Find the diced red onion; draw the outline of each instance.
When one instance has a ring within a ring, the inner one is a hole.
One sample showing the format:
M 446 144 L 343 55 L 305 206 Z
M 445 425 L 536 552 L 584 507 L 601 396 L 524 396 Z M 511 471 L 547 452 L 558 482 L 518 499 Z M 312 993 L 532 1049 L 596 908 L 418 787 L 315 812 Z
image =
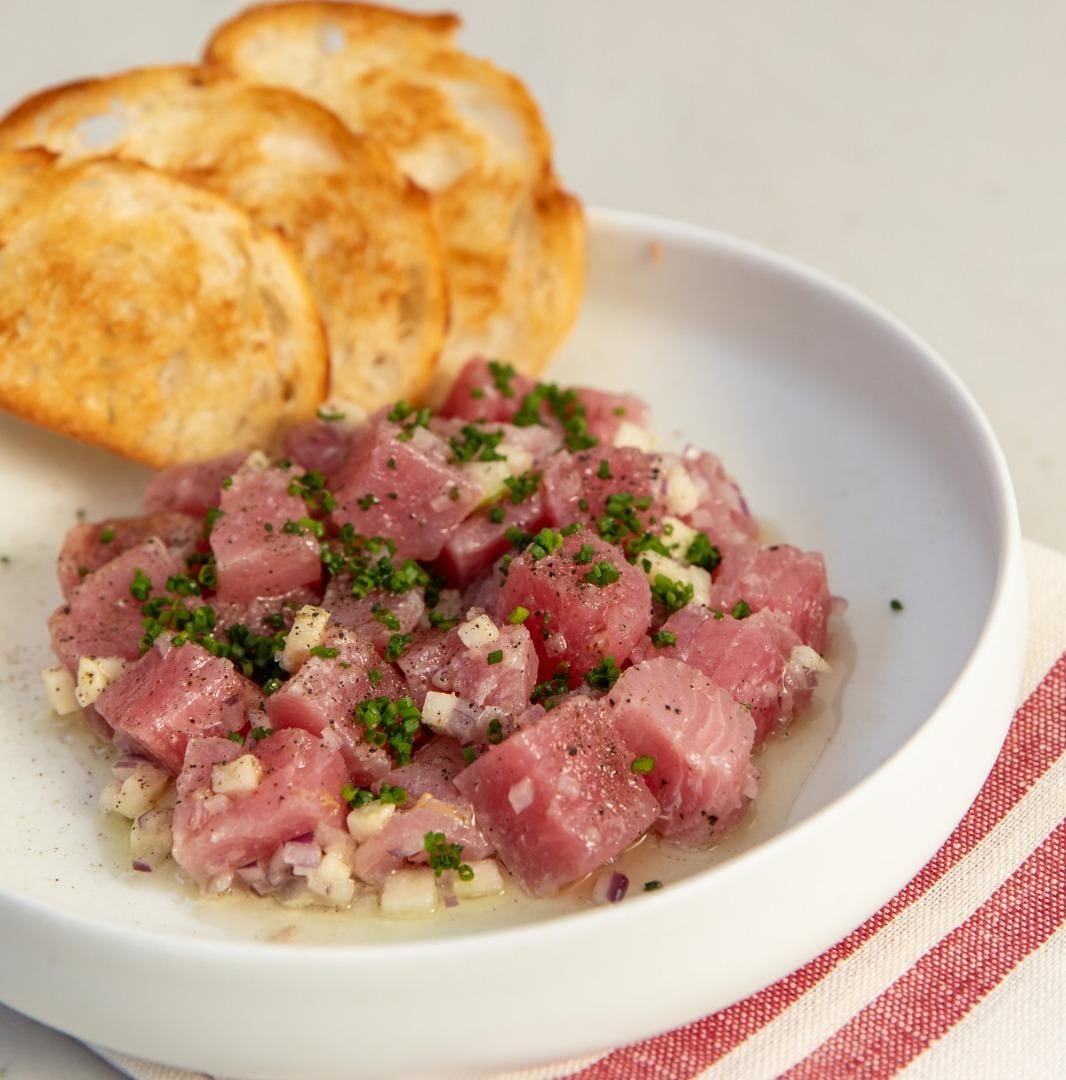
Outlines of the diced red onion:
M 459 900 L 454 891 L 452 876 L 449 872 L 440 879 L 439 889 L 445 908 L 453 908 L 459 905 Z
M 254 863 L 248 866 L 239 868 L 236 873 L 244 883 L 259 895 L 265 895 L 274 889 L 268 879 L 266 870 L 259 863 Z
M 289 841 L 282 846 L 283 856 L 283 861 L 294 868 L 315 868 L 320 864 L 322 855 L 321 848 L 312 840 L 311 842 L 301 841 Z
M 829 607 L 830 614 L 840 616 L 844 614 L 848 607 L 848 602 L 846 598 L 831 595 Z
M 125 754 L 113 764 L 113 769 L 124 768 L 134 768 L 147 762 L 148 758 L 142 755 L 130 754 Z
M 388 854 L 396 858 L 407 859 L 423 851 L 423 844 L 407 844 L 400 847 L 388 849 Z
M 628 888 L 629 880 L 625 874 L 615 871 L 606 871 L 597 878 L 592 890 L 592 900 L 596 903 L 615 903 L 621 901 L 625 896 Z
M 145 862 L 140 860 L 134 860 L 132 863 L 132 869 L 139 872 L 151 872 L 151 866 Z
M 292 867 L 284 860 L 284 845 L 279 845 L 271 857 L 266 868 L 267 880 L 272 887 L 279 887 L 292 877 Z

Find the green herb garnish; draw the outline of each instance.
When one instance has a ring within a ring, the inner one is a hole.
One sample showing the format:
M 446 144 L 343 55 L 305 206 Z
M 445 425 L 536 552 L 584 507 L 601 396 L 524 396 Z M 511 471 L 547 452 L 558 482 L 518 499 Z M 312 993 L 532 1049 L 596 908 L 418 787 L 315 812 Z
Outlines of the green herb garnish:
M 560 547 L 563 541 L 563 535 L 558 531 L 545 527 L 534 535 L 528 549 L 530 557 L 535 561 L 539 561 L 555 551 Z
M 620 676 L 621 672 L 613 656 L 603 656 L 603 660 L 584 675 L 585 682 L 594 689 L 604 691 L 610 690 Z
M 509 476 L 504 478 L 504 483 L 508 490 L 510 500 L 513 504 L 518 505 L 532 496 L 537 490 L 542 479 L 542 472 L 536 471 L 530 471 L 517 476 Z
M 721 562 L 721 556 L 718 548 L 710 542 L 709 538 L 704 533 L 698 533 L 689 545 L 684 554 L 686 561 L 709 571 L 713 570 Z
M 510 364 L 497 361 L 488 361 L 488 368 L 497 391 L 505 398 L 513 398 L 514 392 L 511 384 L 517 373 L 514 367 Z
M 474 876 L 474 871 L 469 865 L 462 862 L 463 845 L 448 842 L 444 832 L 428 832 L 424 838 L 424 848 L 428 855 L 428 864 L 434 871 L 435 875 L 439 877 L 447 870 L 454 870 L 461 881 L 470 881 Z
M 395 661 L 399 659 L 410 645 L 412 640 L 412 633 L 392 633 L 389 638 L 384 653 L 385 658 L 390 661 Z
M 651 588 L 652 598 L 659 603 L 671 614 L 694 600 L 694 589 L 692 584 L 674 580 L 662 574 L 656 574 Z
M 455 436 L 449 437 L 449 445 L 452 451 L 454 461 L 464 463 L 476 461 L 487 462 L 506 460 L 506 455 L 499 453 L 496 449 L 504 437 L 503 431 L 487 432 L 473 424 L 463 425 L 461 432 L 462 438 Z
M 152 589 L 152 584 L 150 579 L 141 568 L 135 568 L 129 591 L 134 598 L 142 602 L 147 601 Z
M 614 564 L 606 560 L 601 560 L 584 575 L 585 581 L 598 587 L 603 588 L 616 582 L 620 579 L 621 573 Z
M 369 699 L 359 704 L 355 711 L 355 719 L 366 728 L 366 739 L 372 745 L 380 747 L 388 746 L 395 755 L 400 766 L 410 762 L 414 739 L 420 729 L 421 715 L 410 697 L 402 697 L 395 700 L 382 696 Z

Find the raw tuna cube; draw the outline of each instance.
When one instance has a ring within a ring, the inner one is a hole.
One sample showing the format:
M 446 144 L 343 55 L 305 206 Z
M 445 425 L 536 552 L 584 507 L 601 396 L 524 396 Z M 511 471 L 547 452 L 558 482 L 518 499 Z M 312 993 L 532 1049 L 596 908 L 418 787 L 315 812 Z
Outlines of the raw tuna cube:
M 577 521 L 595 522 L 606 512 L 608 500 L 612 495 L 632 496 L 632 511 L 640 521 L 640 531 L 648 527 L 650 519 L 660 519 L 665 510 L 663 478 L 665 455 L 652 454 L 630 447 L 616 448 L 604 446 L 570 456 L 559 454 L 545 466 L 543 483 L 545 510 L 549 522 L 558 527 Z M 648 500 L 642 509 L 636 500 Z
M 337 649 L 337 656 L 311 656 L 302 664 L 297 673 L 266 701 L 266 709 L 274 729 L 300 728 L 316 735 L 322 735 L 341 749 L 356 782 L 365 785 L 379 780 L 393 767 L 387 751 L 370 745 L 363 739 L 364 731 L 352 718 L 358 703 L 377 696 L 400 697 L 406 692 L 405 686 L 391 665 L 384 662 L 367 639 L 342 626 L 327 630 L 320 643 L 327 650 Z
M 380 885 L 387 875 L 405 862 L 426 863 L 425 836 L 432 832 L 443 832 L 448 842 L 461 844 L 463 860 L 476 860 L 492 854 L 493 847 L 476 824 L 468 802 L 458 805 L 439 801 L 427 793 L 413 807 L 395 813 L 381 830 L 359 845 L 355 858 L 354 869 L 357 876 L 370 884 Z
M 246 451 L 238 450 L 208 461 L 184 463 L 164 469 L 154 476 L 147 487 L 144 500 L 146 512 L 150 514 L 172 511 L 202 517 L 208 508 L 219 504 L 222 480 L 236 472 L 248 456 Z
M 427 692 L 436 688 L 433 681 L 434 674 L 442 668 L 462 645 L 454 629 L 445 634 L 432 630 L 420 630 L 415 633 L 411 643 L 396 663 L 407 683 L 409 694 L 420 709 Z
M 284 452 L 302 469 L 309 471 L 319 471 L 329 478 L 341 467 L 347 458 L 351 445 L 351 430 L 345 423 L 314 421 L 301 422 L 289 429 L 284 436 Z
M 78 524 L 68 531 L 57 562 L 57 575 L 64 597 L 69 598 L 72 592 L 89 573 L 98 569 L 129 549 L 153 537 L 162 541 L 174 555 L 184 558 L 196 548 L 202 534 L 201 519 L 182 513 L 160 513 L 139 517 L 106 519 L 99 522 Z
M 282 596 L 268 596 L 258 597 L 246 602 L 230 602 L 215 596 L 209 601 L 216 613 L 216 624 L 218 628 L 227 629 L 239 624 L 260 635 L 270 636 L 282 629 L 286 631 L 290 628 L 297 612 L 305 605 L 321 606 L 321 590 L 303 587 Z
M 440 412 L 442 416 L 494 422 L 511 420 L 525 398 L 537 384 L 520 372 L 506 377 L 497 366 L 498 378 L 488 361 L 479 358 L 469 361 L 459 374 Z M 590 388 L 576 387 L 573 392 L 578 402 L 586 411 L 586 419 L 590 433 L 609 446 L 623 420 L 639 426 L 647 425 L 648 407 L 636 397 L 611 393 Z M 557 430 L 562 429 L 545 403 L 540 410 L 542 422 Z
M 727 472 L 719 459 L 710 453 L 689 446 L 682 456 L 684 468 L 695 489 L 696 508 L 686 513 L 676 506 L 670 510 L 698 530 L 707 534 L 714 543 L 721 548 L 754 539 L 758 531 L 739 486 Z
M 537 560 L 531 547 L 512 561 L 497 601 L 496 613 L 503 622 L 518 605 L 532 612 L 526 624 L 540 659 L 539 676 L 542 681 L 554 673 L 564 662 L 569 664 L 572 683 L 609 655 L 620 661 L 629 655 L 649 627 L 651 610 L 650 589 L 642 571 L 625 560 L 620 551 L 584 529 L 569 537 L 552 553 Z
M 409 800 L 412 804 L 425 793 L 443 802 L 459 805 L 468 805 L 467 800 L 460 794 L 454 784 L 454 777 L 466 767 L 461 746 L 456 740 L 440 735 L 433 737 L 415 753 L 411 762 L 395 769 L 383 778 L 383 783 L 404 788 L 408 794 Z
M 138 568 L 150 579 L 153 593 L 162 593 L 168 578 L 185 570 L 184 559 L 168 550 L 160 540 L 153 538 L 138 544 L 86 577 L 72 592 L 68 602 L 54 613 L 49 621 L 52 646 L 60 660 L 72 673 L 76 672 L 80 656 L 116 656 L 131 661 L 140 655 L 140 642 L 144 632 L 140 601 L 131 596 L 130 587 Z
M 386 413 L 379 413 L 355 436 L 349 457 L 333 480 L 338 505 L 333 517 L 337 524 L 350 523 L 360 534 L 391 539 L 401 555 L 428 561 L 438 556 L 447 534 L 481 501 L 483 491 L 470 475 L 453 460 L 448 444 L 424 427 L 412 427 L 406 432 L 401 424 L 388 421 Z
M 612 393 L 595 389 L 578 387 L 575 391 L 586 411 L 586 420 L 590 433 L 598 439 L 603 446 L 611 447 L 622 423 L 626 423 L 646 429 L 650 421 L 650 411 L 646 403 L 633 395 Z
M 458 525 L 446 540 L 436 566 L 451 585 L 461 588 L 469 586 L 512 546 L 506 535 L 508 529 L 516 528 L 533 533 L 546 523 L 547 519 L 541 494 L 537 492 L 516 505 L 506 498 L 497 503 L 496 507 L 479 510 Z M 502 510 L 502 520 L 494 521 L 489 515 L 499 516 Z
M 503 377 L 498 382 L 494 377 L 488 360 L 476 358 L 469 361 L 459 373 L 446 400 L 439 410 L 440 415 L 474 421 L 509 421 L 517 410 L 523 397 L 533 389 L 535 381 L 517 372 L 509 378 Z
M 331 613 L 331 624 L 349 628 L 371 641 L 379 650 L 384 650 L 392 633 L 409 633 L 417 626 L 425 611 L 424 597 L 419 589 L 411 589 L 402 593 L 391 593 L 384 590 L 376 590 L 360 600 L 351 594 L 351 580 L 343 575 L 330 580 L 321 605 Z
M 716 574 L 712 595 L 712 606 L 730 612 L 738 601 L 744 600 L 753 611 L 767 609 L 779 612 L 785 617 L 802 642 L 820 653 L 826 649 L 830 598 L 824 560 L 820 553 L 802 551 L 790 545 L 763 546 L 753 543 L 729 549 L 724 556 Z
M 631 760 L 649 759 L 650 769 L 641 775 L 662 809 L 654 827 L 667 838 L 696 845 L 719 837 L 737 821 L 757 789 L 758 774 L 750 762 L 755 727 L 749 713 L 724 689 L 682 661 L 657 657 L 625 670 L 608 695 L 612 717 L 631 753 Z
M 282 597 L 302 587 L 317 587 L 321 579 L 321 565 L 318 540 L 310 533 L 285 531 L 285 524 L 307 515 L 303 498 L 288 492 L 291 481 L 299 474 L 292 470 L 269 467 L 261 469 L 246 468 L 235 474 L 231 487 L 223 489 L 220 505 L 221 513 L 210 534 L 210 544 L 217 563 L 219 602 L 248 603 L 259 597 Z
M 175 775 L 181 767 L 188 742 L 195 737 L 224 736 L 245 726 L 249 699 L 255 696 L 253 685 L 242 678 L 229 660 L 213 656 L 200 646 L 193 644 L 173 647 L 160 642 L 106 689 L 96 702 L 97 711 L 115 731 L 124 734 L 141 752 Z
M 802 643 L 782 615 L 764 609 L 740 620 L 727 614 L 720 618 L 707 608 L 690 605 L 673 614 L 661 629 L 676 636 L 676 645 L 657 648 L 647 638 L 632 655 L 635 662 L 656 657 L 668 657 L 682 661 L 702 672 L 718 685 L 728 689 L 737 701 L 748 706 L 755 728 L 756 747 L 776 728 L 786 726 L 807 707 L 817 681 L 815 673 L 794 657 L 794 652 Z
M 311 832 L 321 823 L 342 828 L 346 810 L 341 794 L 347 773 L 341 755 L 302 730 L 286 730 L 269 736 L 250 751 L 226 739 L 195 739 L 190 742 L 177 785 L 179 798 L 174 812 L 174 859 L 200 886 L 272 854 L 282 843 Z M 258 787 L 247 794 L 214 795 L 211 788 L 212 765 L 230 762 L 249 751 L 259 759 L 264 773 Z
M 505 579 L 500 561 L 488 572 L 477 579 L 461 593 L 461 610 L 477 609 L 492 612 L 496 610 L 499 599 L 500 589 Z
M 602 705 L 586 697 L 573 697 L 481 756 L 454 779 L 457 787 L 474 805 L 478 823 L 507 866 L 528 892 L 537 897 L 552 894 L 621 853 L 653 823 L 660 809 L 644 783 L 629 770 L 632 757 Z
M 399 661 L 415 701 L 422 708 L 429 690 L 454 695 L 457 699 L 454 710 L 437 728 L 466 744 L 485 741 L 489 723 L 494 719 L 503 722 L 525 710 L 537 678 L 538 661 L 530 634 L 523 625 L 504 625 L 497 628 L 498 638 L 470 646 L 464 645 L 460 635 L 461 627 L 443 636 L 431 633 L 420 635 Z
M 529 632 L 524 625 L 505 625 L 499 626 L 499 637 L 493 641 L 459 649 L 433 674 L 432 681 L 435 687 L 444 692 L 453 693 L 479 710 L 499 716 L 517 715 L 528 707 L 530 695 L 537 680 L 538 664 L 536 652 Z M 468 731 L 456 735 L 465 735 L 464 741 L 475 741 L 475 733 Z

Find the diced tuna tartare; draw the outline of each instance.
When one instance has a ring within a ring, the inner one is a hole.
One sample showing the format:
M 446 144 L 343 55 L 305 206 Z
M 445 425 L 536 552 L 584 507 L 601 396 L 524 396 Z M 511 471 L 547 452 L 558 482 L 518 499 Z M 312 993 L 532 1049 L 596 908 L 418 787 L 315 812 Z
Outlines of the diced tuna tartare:
M 648 407 L 633 397 L 535 382 L 497 361 L 472 360 L 437 414 L 401 401 L 358 423 L 319 420 L 288 432 L 285 459 L 272 461 L 259 451 L 163 470 L 149 485 L 144 516 L 75 524 L 64 542 L 57 569 L 64 600 L 48 624 L 59 664 L 44 675 L 56 711 L 80 710 L 119 753 L 100 805 L 131 820 L 131 864 L 147 872 L 171 860 L 207 895 L 243 890 L 289 902 L 413 916 L 515 886 L 538 898 L 582 888 L 601 867 L 614 867 L 647 833 L 697 849 L 717 841 L 740 821 L 759 784 L 753 752 L 803 714 L 825 663 L 830 597 L 823 556 L 787 545 L 764 546 L 741 490 L 717 457 L 703 450 L 659 451 L 648 428 Z

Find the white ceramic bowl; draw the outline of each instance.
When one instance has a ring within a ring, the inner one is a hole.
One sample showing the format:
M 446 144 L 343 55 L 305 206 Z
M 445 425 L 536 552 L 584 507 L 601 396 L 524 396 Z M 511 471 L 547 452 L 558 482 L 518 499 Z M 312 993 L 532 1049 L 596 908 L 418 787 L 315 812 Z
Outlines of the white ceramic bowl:
M 54 551 L 77 505 L 100 515 L 133 506 L 143 472 L 8 419 L 0 423 L 6 503 L 0 548 L 11 560 L 2 575 L 0 745 L 6 776 L 0 791 L 0 1000 L 67 1032 L 130 1053 L 231 1077 L 466 1074 L 585 1053 L 648 1035 L 723 1007 L 793 969 L 848 932 L 897 890 L 929 857 L 964 812 L 994 760 L 1014 706 L 1024 648 L 1024 599 L 1018 530 L 1007 471 L 988 426 L 950 370 L 911 333 L 861 298 L 816 273 L 742 243 L 685 226 L 609 213 L 592 215 L 589 288 L 584 315 L 554 372 L 558 379 L 631 389 L 651 400 L 660 430 L 718 451 L 741 481 L 755 512 L 795 543 L 826 552 L 832 588 L 851 605 L 835 631 L 854 658 L 839 700 L 841 723 L 776 836 L 686 880 L 617 905 L 499 930 L 442 937 L 423 924 L 416 941 L 331 946 L 249 943 L 237 917 L 228 926 L 200 918 L 195 902 L 114 869 L 115 852 L 92 809 L 98 771 L 79 741 L 48 720 L 39 703 L 37 671 L 47 660 L 44 618 L 57 597 L 50 573 Z M 905 600 L 903 613 L 888 610 L 892 596 Z

